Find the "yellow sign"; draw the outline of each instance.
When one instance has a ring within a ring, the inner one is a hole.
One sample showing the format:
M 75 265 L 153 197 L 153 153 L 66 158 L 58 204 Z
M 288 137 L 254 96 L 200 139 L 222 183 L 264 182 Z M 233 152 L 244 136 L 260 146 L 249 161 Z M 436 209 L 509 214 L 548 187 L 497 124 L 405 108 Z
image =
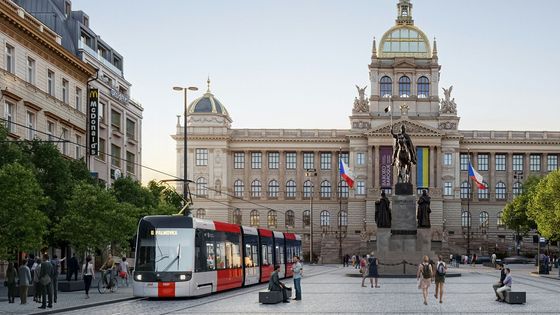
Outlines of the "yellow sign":
M 155 233 L 155 235 L 162 236 L 175 236 L 177 235 L 177 231 L 175 230 L 156 230 Z

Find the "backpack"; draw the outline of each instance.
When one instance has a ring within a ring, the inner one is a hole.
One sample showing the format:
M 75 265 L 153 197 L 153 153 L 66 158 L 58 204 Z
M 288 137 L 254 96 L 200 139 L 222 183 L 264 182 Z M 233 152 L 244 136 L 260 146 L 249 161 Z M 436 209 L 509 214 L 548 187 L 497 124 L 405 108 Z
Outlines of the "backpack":
M 430 264 L 423 264 L 422 271 L 422 275 L 424 279 L 428 279 L 432 277 L 431 276 Z
M 439 263 L 437 267 L 437 270 L 436 271 L 438 276 L 445 276 L 446 272 L 445 273 L 445 268 L 443 263 Z

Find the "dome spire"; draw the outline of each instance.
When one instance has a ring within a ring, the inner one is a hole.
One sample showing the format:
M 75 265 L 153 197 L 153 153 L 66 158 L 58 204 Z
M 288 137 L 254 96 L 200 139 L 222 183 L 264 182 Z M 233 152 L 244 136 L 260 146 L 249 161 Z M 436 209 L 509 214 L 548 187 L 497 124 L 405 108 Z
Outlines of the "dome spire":
M 412 3 L 410 3 L 410 0 L 399 0 L 399 3 L 397 4 L 398 12 L 398 16 L 396 21 L 397 25 L 414 25 L 414 22 L 412 18 Z
M 210 85 L 211 81 L 209 76 L 208 74 L 207 83 L 207 93 L 211 93 L 210 89 Z
M 432 56 L 436 58 L 437 58 L 438 51 L 437 50 L 437 44 L 436 37 L 434 37 L 433 44 L 433 49 Z
M 376 43 L 376 39 L 374 36 L 372 47 L 372 59 L 376 59 L 377 57 Z

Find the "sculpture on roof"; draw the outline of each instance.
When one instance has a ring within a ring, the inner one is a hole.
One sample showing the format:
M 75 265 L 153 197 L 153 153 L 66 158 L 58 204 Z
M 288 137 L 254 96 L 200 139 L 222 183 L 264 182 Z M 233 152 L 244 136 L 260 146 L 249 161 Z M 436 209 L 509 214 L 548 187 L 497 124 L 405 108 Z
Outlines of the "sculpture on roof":
M 353 111 L 356 112 L 363 113 L 367 113 L 369 110 L 369 101 L 365 96 L 365 91 L 367 87 L 367 86 L 360 88 L 357 84 L 356 87 L 358 91 L 358 97 L 355 98 Z
M 454 86 L 450 86 L 448 89 L 442 88 L 443 89 L 445 98 L 440 101 L 441 105 L 440 112 L 444 114 L 455 114 L 457 113 L 456 104 L 454 99 L 455 98 L 451 99 L 451 94 L 453 87 Z

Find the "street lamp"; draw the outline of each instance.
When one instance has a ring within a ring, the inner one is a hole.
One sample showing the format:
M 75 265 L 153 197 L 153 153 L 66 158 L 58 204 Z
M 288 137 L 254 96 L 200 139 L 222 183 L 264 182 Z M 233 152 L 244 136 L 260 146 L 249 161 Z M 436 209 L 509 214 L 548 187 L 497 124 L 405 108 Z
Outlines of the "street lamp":
M 188 197 L 187 179 L 188 181 L 187 162 L 187 109 L 188 105 L 187 100 L 187 90 L 193 91 L 197 91 L 199 89 L 193 86 L 187 87 L 183 87 L 175 86 L 172 90 L 179 91 L 184 91 L 184 139 L 183 143 L 184 147 L 183 165 L 184 169 L 183 176 L 183 197 L 186 201 Z M 184 209 L 186 210 L 185 215 L 189 215 L 188 210 Z
M 314 187 L 314 183 L 315 182 L 311 181 L 311 185 L 310 206 L 310 251 L 309 260 L 311 264 L 313 261 L 313 208 L 313 203 Z M 306 169 L 305 176 L 308 177 L 316 177 L 317 175 L 316 169 L 312 168 L 314 169 Z

